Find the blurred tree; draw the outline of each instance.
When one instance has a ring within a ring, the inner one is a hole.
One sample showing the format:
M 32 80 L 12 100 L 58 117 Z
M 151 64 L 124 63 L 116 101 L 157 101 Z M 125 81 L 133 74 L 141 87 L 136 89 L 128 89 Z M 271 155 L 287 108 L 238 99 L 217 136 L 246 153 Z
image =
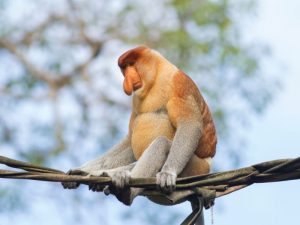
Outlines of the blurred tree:
M 127 1 L 41 0 L 24 1 L 20 0 L 0 0 L 0 143 L 1 153 L 41 164 L 49 164 L 53 167 L 67 169 L 75 166 L 99 154 L 110 146 L 126 132 L 130 106 L 130 100 L 123 93 L 121 87 L 122 78 L 116 64 L 117 58 L 123 51 L 139 44 L 145 44 L 159 51 L 191 76 L 197 83 L 211 107 L 217 126 L 222 157 L 226 157 L 230 163 L 237 163 L 240 155 L 238 149 L 243 138 L 238 129 L 249 120 L 250 115 L 260 113 L 264 110 L 276 88 L 276 79 L 265 76 L 261 68 L 262 58 L 266 52 L 266 48 L 256 43 L 245 42 L 245 31 L 241 29 L 245 23 L 245 17 L 253 14 L 255 7 L 254 1 L 206 0 L 165 0 Z M 148 215 L 157 211 L 149 210 Z M 164 220 L 170 222 L 169 217 Z

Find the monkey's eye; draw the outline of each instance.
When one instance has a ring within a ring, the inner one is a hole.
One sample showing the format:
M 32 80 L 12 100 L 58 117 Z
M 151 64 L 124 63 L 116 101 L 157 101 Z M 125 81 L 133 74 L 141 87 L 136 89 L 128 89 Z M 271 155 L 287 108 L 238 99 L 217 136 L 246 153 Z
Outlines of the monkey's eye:
M 135 65 L 134 64 L 134 62 L 128 62 L 124 63 L 119 66 L 121 69 L 121 70 L 125 70 L 127 67 Z
M 135 63 L 130 61 L 125 64 L 126 67 L 133 66 L 134 64 Z
M 129 64 L 127 63 L 123 63 L 125 64 L 120 65 L 120 67 L 122 70 L 126 69 L 127 66 L 128 68 Z

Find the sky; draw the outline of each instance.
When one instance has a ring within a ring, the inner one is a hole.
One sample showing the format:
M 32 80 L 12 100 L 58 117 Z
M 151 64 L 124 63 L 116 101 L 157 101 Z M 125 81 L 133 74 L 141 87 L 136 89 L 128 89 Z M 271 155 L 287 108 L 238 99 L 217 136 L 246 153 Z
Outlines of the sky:
M 267 0 L 257 0 L 259 5 L 257 17 L 253 19 L 254 24 L 250 24 L 247 32 L 251 40 L 258 40 L 269 45 L 272 51 L 272 57 L 269 58 L 266 69 L 272 71 L 279 69 L 275 73 L 282 77 L 283 83 L 282 89 L 277 95 L 264 114 L 264 115 L 254 120 L 252 126 L 245 131 L 247 135 L 247 151 L 240 166 L 243 167 L 265 161 L 276 159 L 298 157 L 300 150 L 300 89 L 298 86 L 300 82 L 300 44 L 298 43 L 300 39 L 300 0 L 294 0 L 277 1 Z M 216 200 L 216 205 L 214 208 L 213 217 L 214 225 L 245 225 L 262 224 L 266 225 L 299 224 L 299 219 L 300 181 L 290 181 L 280 183 L 256 184 Z M 34 212 L 42 212 L 32 215 L 18 218 L 18 224 L 24 224 L 25 219 L 29 225 L 34 221 L 43 221 L 38 218 L 48 214 L 55 206 L 48 205 L 48 208 L 42 208 Z M 173 208 L 184 211 L 184 215 L 190 214 L 190 208 L 187 203 Z M 211 224 L 211 213 L 209 209 L 205 213 L 206 225 Z M 48 224 L 60 224 L 53 217 Z M 112 210 L 106 210 L 110 213 L 109 218 L 115 219 Z M 118 204 L 117 207 L 123 207 L 114 200 L 113 204 Z M 41 207 L 38 203 L 35 207 Z
M 242 167 L 274 159 L 299 157 L 300 148 L 300 68 L 300 15 L 299 11 L 300 7 L 300 1 L 296 0 L 277 1 L 271 0 L 258 0 L 259 7 L 258 15 L 250 29 L 248 35 L 267 43 L 271 48 L 272 52 L 272 56 L 267 64 L 270 68 L 267 69 L 279 68 L 276 72 L 283 80 L 282 89 L 263 115 L 255 120 L 248 132 L 248 149 L 241 166 Z M 214 225 L 228 225 L 241 224 L 245 225 L 262 224 L 266 225 L 299 224 L 300 180 L 268 184 L 257 184 L 224 197 L 217 199 L 214 214 Z M 208 210 L 206 213 L 206 224 L 211 224 L 211 214 Z

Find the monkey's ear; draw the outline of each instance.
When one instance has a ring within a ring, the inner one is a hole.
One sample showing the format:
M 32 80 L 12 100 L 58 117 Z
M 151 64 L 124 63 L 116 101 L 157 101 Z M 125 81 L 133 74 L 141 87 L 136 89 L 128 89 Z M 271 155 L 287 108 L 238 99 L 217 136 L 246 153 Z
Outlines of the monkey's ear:
M 131 67 L 127 67 L 124 72 L 124 78 L 123 87 L 124 91 L 127 95 L 131 95 L 133 91 L 134 91 L 142 87 L 142 81 L 140 76 L 136 70 L 133 66 L 129 66 Z

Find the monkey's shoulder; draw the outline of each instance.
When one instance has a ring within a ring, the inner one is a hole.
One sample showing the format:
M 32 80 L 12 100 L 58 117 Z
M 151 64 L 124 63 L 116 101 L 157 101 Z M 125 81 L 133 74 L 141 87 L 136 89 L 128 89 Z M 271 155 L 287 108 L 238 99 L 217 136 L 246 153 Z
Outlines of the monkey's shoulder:
M 181 98 L 185 98 L 192 95 L 192 96 L 197 97 L 201 96 L 201 94 L 197 86 L 191 78 L 181 70 L 178 70 L 176 74 L 173 76 L 172 83 L 172 91 L 173 89 L 172 95 Z
M 192 79 L 186 74 L 183 72 L 179 70 L 174 76 L 172 82 L 172 97 L 176 99 L 180 99 L 185 103 L 184 105 L 188 104 L 193 110 L 194 114 L 196 112 L 202 115 L 200 116 L 202 117 L 207 117 L 206 119 L 210 119 L 209 117 L 211 117 L 208 106 L 199 89 Z

